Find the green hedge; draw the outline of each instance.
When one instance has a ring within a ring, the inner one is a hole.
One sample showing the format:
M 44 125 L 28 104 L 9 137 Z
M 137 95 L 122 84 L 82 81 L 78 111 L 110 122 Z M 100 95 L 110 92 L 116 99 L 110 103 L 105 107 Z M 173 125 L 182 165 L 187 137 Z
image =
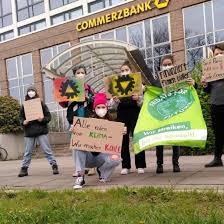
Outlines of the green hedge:
M 18 101 L 11 97 L 7 96 L 0 96 L 0 134 L 17 133 L 23 130 L 22 129 L 19 122 L 19 112 L 20 106 L 18 102 Z
M 214 135 L 212 127 L 211 114 L 210 96 L 206 93 L 204 92 L 203 88 L 200 84 L 200 80 L 202 72 L 202 69 L 201 64 L 197 64 L 192 72 L 192 76 L 196 82 L 197 84 L 197 91 L 200 101 L 204 118 L 207 126 L 208 133 L 208 137 L 206 145 L 206 148 L 202 150 L 202 149 L 193 148 L 193 149 L 185 148 L 187 149 L 183 150 L 183 154 L 210 154 L 214 151 L 215 141 Z

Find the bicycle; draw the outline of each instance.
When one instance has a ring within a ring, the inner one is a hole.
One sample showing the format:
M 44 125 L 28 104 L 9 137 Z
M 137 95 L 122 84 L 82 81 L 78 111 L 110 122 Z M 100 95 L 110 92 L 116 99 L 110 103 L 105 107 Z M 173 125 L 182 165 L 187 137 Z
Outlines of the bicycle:
M 5 161 L 7 159 L 8 155 L 8 154 L 7 150 L 0 146 L 0 161 Z

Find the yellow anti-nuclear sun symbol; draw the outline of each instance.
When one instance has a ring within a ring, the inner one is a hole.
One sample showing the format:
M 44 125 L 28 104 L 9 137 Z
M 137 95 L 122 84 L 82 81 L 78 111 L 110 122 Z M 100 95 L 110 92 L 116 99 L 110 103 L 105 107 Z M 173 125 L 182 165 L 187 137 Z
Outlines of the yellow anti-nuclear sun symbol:
M 155 0 L 154 5 L 155 3 L 155 6 L 159 9 L 167 7 L 170 1 L 171 0 L 166 0 L 163 2 L 159 2 L 162 0 Z

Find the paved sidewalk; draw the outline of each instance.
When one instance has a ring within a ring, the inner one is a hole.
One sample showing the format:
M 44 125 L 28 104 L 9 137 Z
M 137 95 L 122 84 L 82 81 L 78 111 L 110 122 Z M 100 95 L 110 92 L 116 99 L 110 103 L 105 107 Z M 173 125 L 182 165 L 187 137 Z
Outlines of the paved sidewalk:
M 180 158 L 180 162 L 182 173 L 173 173 L 172 170 L 171 157 L 170 152 L 166 151 L 164 160 L 164 174 L 155 174 L 156 162 L 155 152 L 146 152 L 147 162 L 147 168 L 145 174 L 138 175 L 135 169 L 133 169 L 131 174 L 124 176 L 120 176 L 120 166 L 116 169 L 111 182 L 105 184 L 99 183 L 97 176 L 86 177 L 86 189 L 96 188 L 105 189 L 112 187 L 133 186 L 168 186 L 180 189 L 191 189 L 200 188 L 217 189 L 223 191 L 224 189 L 224 167 L 212 168 L 204 168 L 204 164 L 210 161 L 214 157 L 210 156 L 184 156 Z M 21 161 L 12 161 L 0 162 L 0 187 L 8 189 L 34 189 L 34 188 L 50 190 L 71 189 L 75 180 L 72 176 L 74 164 L 71 157 L 60 157 L 57 158 L 60 170 L 60 175 L 52 176 L 52 171 L 45 159 L 33 159 L 29 171 L 29 176 L 22 178 L 17 177 L 20 167 Z M 133 158 L 132 161 L 134 165 Z

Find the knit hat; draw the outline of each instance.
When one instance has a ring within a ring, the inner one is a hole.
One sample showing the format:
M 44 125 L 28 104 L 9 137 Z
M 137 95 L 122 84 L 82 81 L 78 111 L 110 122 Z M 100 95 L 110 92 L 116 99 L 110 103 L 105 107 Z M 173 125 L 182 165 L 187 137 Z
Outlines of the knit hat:
M 106 105 L 107 107 L 107 101 L 106 94 L 104 93 L 97 93 L 94 98 L 94 102 L 93 106 L 94 110 L 96 106 L 102 104 Z
M 35 86 L 32 85 L 27 88 L 27 92 L 29 92 L 31 90 L 35 91 L 37 94 L 37 90 Z

